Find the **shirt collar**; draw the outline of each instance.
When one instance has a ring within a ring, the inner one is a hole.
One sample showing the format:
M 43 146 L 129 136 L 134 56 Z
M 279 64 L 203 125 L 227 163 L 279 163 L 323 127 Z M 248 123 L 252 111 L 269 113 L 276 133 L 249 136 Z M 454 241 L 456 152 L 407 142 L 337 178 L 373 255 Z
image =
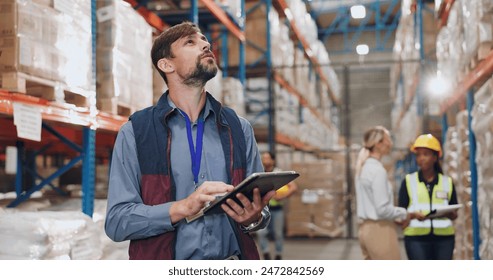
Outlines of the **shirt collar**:
M 213 114 L 214 112 L 208 98 L 206 98 L 205 106 L 204 107 L 201 112 L 202 117 L 203 115 L 204 121 L 211 113 Z M 171 99 L 169 95 L 168 94 L 167 99 L 169 106 L 173 108 L 173 109 L 177 109 L 177 107 Z M 175 110 L 180 114 L 181 114 L 180 110 Z

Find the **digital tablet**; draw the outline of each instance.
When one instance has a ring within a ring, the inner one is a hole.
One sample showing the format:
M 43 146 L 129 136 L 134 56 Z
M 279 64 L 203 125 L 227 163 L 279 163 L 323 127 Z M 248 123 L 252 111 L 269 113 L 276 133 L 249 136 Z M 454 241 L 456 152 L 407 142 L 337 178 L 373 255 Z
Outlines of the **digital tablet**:
M 239 184 L 230 192 L 223 196 L 219 197 L 201 210 L 200 212 L 195 215 L 186 218 L 187 222 L 190 222 L 204 215 L 209 214 L 219 213 L 223 212 L 222 208 L 220 207 L 229 197 L 241 205 L 241 202 L 237 199 L 236 194 L 241 193 L 243 194 L 251 200 L 253 200 L 253 191 L 255 188 L 259 188 L 261 196 L 263 196 L 272 190 L 276 190 L 282 187 L 297 178 L 300 174 L 295 171 L 279 171 L 275 172 L 267 172 L 253 173 Z

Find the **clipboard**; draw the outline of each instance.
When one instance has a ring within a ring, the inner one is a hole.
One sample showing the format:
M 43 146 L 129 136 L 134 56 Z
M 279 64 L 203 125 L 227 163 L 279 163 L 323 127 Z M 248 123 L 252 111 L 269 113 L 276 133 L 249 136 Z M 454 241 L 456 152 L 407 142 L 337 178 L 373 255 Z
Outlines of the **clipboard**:
M 259 188 L 261 197 L 273 190 L 276 190 L 282 187 L 297 178 L 300 174 L 295 171 L 278 171 L 276 172 L 265 172 L 253 173 L 236 186 L 231 192 L 219 197 L 212 201 L 205 207 L 196 214 L 186 218 L 187 224 L 207 214 L 215 214 L 224 212 L 220 206 L 225 203 L 227 199 L 231 198 L 237 203 L 241 205 L 241 202 L 236 198 L 236 194 L 241 193 L 245 195 L 249 200 L 253 200 L 253 191 L 255 188 Z
M 454 204 L 452 205 L 444 206 L 434 209 L 428 214 L 427 213 L 426 218 L 430 219 L 435 218 L 441 218 L 445 216 L 447 214 L 451 212 L 459 209 L 463 207 L 463 204 Z

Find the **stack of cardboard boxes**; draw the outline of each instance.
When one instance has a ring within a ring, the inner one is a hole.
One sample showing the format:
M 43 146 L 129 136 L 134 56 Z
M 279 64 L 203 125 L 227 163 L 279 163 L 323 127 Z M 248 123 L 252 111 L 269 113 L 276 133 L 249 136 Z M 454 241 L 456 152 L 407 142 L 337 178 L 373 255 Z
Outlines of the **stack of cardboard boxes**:
M 0 0 L 1 7 L 0 12 L 0 57 L 1 87 L 7 90 L 41 96 L 48 99 L 63 102 L 67 101 L 67 92 L 88 96 L 87 91 L 93 91 L 91 37 L 91 2 L 82 0 L 70 1 L 31 0 Z
M 115 114 L 128 115 L 139 109 L 152 105 L 153 99 L 153 83 L 152 62 L 150 56 L 152 44 L 152 29 L 140 15 L 123 0 L 102 0 L 97 2 L 97 27 L 97 103 L 98 109 Z
M 307 163 L 308 162 L 292 163 L 292 169 L 299 172 L 300 176 L 296 181 L 299 191 L 289 198 L 289 202 L 286 217 L 286 235 L 292 237 L 339 237 L 343 235 L 345 229 L 347 217 L 346 206 L 347 197 L 346 193 L 345 174 L 345 159 L 343 153 L 335 155 L 330 159 Z

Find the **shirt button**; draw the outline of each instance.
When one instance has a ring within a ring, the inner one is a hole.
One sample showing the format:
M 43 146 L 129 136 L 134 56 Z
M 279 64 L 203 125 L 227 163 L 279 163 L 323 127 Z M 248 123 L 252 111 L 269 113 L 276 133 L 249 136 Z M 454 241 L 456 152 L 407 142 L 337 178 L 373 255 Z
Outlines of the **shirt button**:
M 204 179 L 205 177 L 205 175 L 203 174 L 201 174 L 201 179 Z

